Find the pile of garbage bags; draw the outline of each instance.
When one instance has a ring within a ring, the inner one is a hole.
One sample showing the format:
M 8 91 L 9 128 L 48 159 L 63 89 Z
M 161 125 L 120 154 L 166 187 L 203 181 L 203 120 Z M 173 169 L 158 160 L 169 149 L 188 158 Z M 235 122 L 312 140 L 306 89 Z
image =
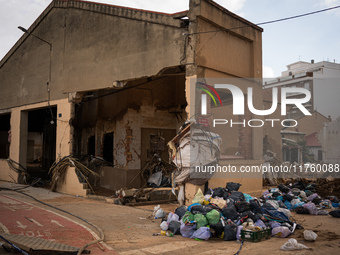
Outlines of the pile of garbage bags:
M 279 184 L 277 188 L 273 188 L 268 190 L 263 193 L 263 198 L 267 203 L 271 204 L 274 208 L 283 212 L 287 215 L 289 215 L 289 210 L 293 210 L 299 214 L 324 215 L 330 214 L 324 209 L 333 209 L 339 207 L 339 199 L 335 196 L 329 196 L 325 198 L 320 197 L 316 192 L 316 184 L 312 183 L 304 185 L 302 181 L 296 181 L 298 182 L 292 183 L 287 186 L 283 184 Z M 335 213 L 330 212 L 331 215 Z
M 241 185 L 240 183 L 228 182 L 225 188 L 220 187 L 213 189 L 209 189 L 205 194 L 199 189 L 195 196 L 191 205 L 178 207 L 174 212 L 169 213 L 167 217 L 162 218 L 161 228 L 163 231 L 170 230 L 175 235 L 202 240 L 207 240 L 212 237 L 218 237 L 228 241 L 241 239 L 241 233 L 245 231 L 250 231 L 254 232 L 268 230 L 269 228 L 272 236 L 284 238 L 288 236 L 294 232 L 296 228 L 303 228 L 291 220 L 291 214 L 290 209 L 294 207 L 302 206 L 316 214 L 315 210 L 308 202 L 301 204 L 302 202 L 290 189 L 282 185 L 275 189 L 266 191 L 260 199 L 238 191 Z M 286 204 L 287 200 L 291 205 L 289 209 Z

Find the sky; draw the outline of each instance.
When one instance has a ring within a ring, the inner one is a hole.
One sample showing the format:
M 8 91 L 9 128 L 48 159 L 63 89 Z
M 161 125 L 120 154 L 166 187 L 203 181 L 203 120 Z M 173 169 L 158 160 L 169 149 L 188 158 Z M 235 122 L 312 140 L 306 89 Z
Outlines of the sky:
M 286 65 L 299 61 L 303 61 L 310 62 L 313 58 L 315 62 L 326 61 L 340 63 L 340 8 L 334 10 L 320 13 L 304 17 L 261 26 L 264 30 L 262 37 L 263 63 L 263 76 L 266 78 L 280 76 L 282 71 L 286 70 Z M 340 0 L 225 0 L 216 0 L 216 2 L 227 9 L 256 24 L 264 22 L 298 15 L 340 5 Z M 0 0 L 0 59 L 2 59 L 5 55 L 22 35 L 23 32 L 16 27 L 21 26 L 28 29 L 32 24 L 49 4 L 52 0 Z M 122 6 L 168 13 L 173 13 L 189 9 L 189 0 L 92 0 L 92 2 L 97 2 Z

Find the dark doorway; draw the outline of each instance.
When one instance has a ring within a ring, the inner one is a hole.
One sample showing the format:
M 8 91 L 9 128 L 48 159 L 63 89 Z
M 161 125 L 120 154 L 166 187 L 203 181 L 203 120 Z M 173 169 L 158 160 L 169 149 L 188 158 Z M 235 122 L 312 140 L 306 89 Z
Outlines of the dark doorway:
M 88 155 L 91 156 L 95 156 L 95 136 L 90 136 L 88 139 Z
M 27 146 L 27 170 L 31 177 L 39 177 L 43 179 L 49 179 L 48 171 L 56 159 L 56 130 L 57 122 L 55 118 L 57 111 L 57 107 L 51 107 L 42 109 L 30 111 L 28 113 L 28 123 Z
M 107 133 L 104 135 L 103 148 L 103 156 L 104 160 L 105 160 L 113 164 L 113 148 L 114 138 L 114 134 L 112 131 L 111 133 Z
M 0 115 L 0 158 L 8 158 L 9 156 L 9 148 L 10 144 L 9 140 L 10 122 L 10 114 L 5 114 L 7 115 Z

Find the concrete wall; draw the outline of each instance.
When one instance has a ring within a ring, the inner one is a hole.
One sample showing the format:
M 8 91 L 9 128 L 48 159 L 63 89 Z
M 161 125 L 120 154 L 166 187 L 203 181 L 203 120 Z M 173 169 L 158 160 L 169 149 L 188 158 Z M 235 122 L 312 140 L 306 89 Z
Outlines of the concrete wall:
M 87 190 L 83 188 L 83 184 L 79 182 L 79 180 L 74 167 L 70 167 L 65 171 L 67 171 L 65 177 L 65 181 L 59 185 L 58 186 L 56 190 L 58 192 L 72 195 L 83 196 L 83 197 L 87 196 Z
M 100 186 L 109 189 L 117 191 L 118 190 L 122 188 L 137 188 L 141 187 L 141 179 L 139 176 L 140 169 L 135 169 L 115 168 L 105 166 L 101 168 L 100 173 Z
M 299 132 L 302 132 L 306 134 L 307 135 L 309 135 L 315 132 L 320 132 L 323 127 L 325 124 L 330 122 L 330 120 L 321 114 L 316 111 L 314 111 L 311 116 L 305 116 L 297 120 L 298 122 L 297 128 Z
M 329 123 L 327 123 L 318 135 L 318 138 L 322 146 L 323 151 L 324 153 L 324 157 L 323 161 L 326 163 L 335 163 L 339 164 L 340 162 L 340 117 L 335 120 Z
M 195 79 L 199 79 L 204 81 L 210 85 L 214 85 L 215 79 L 240 78 L 249 78 L 262 79 L 262 29 L 258 27 L 246 20 L 232 13 L 210 0 L 191 0 L 188 16 L 190 20 L 189 33 L 187 40 L 186 56 L 185 60 L 187 64 L 186 71 L 186 94 L 189 104 L 186 110 L 189 116 L 193 116 L 200 111 L 199 101 L 195 96 Z M 247 160 L 241 161 L 245 164 L 252 164 L 256 165 L 262 162 L 263 138 L 263 128 L 238 128 L 232 129 L 225 127 L 221 127 L 217 130 L 223 137 L 222 153 L 231 154 L 240 153 Z M 248 191 L 262 188 L 262 176 L 257 175 L 252 179 L 248 179 L 243 186 L 243 191 Z M 224 115 L 223 119 L 234 119 L 230 105 L 227 105 L 220 109 L 211 108 L 209 113 L 213 114 L 212 118 L 217 118 L 219 112 Z M 262 109 L 262 86 L 259 84 L 251 84 L 255 95 L 254 106 L 257 109 Z M 220 186 L 224 186 L 230 180 L 228 176 L 220 176 L 209 181 L 209 187 L 214 188 Z M 198 187 L 194 187 L 193 190 L 186 190 L 186 199 L 190 200 Z M 244 29 L 236 29 L 210 33 L 200 33 L 232 28 L 242 26 L 248 26 Z M 244 94 L 247 95 L 247 88 L 249 84 L 243 84 L 240 87 Z M 254 117 L 250 113 L 246 111 L 244 117 L 247 120 Z
M 52 101 L 69 96 L 64 92 L 84 91 L 112 87 L 115 81 L 126 80 L 155 75 L 165 67 L 178 65 L 183 53 L 184 38 L 180 20 L 176 20 L 170 15 L 156 13 L 85 2 L 75 1 L 53 1 L 50 5 L 30 27 L 29 32 L 42 38 L 53 45 L 51 52 L 48 44 L 30 35 L 25 33 L 0 63 L 0 86 L 2 93 L 0 103 L 0 109 L 15 107 L 47 100 L 48 96 L 46 84 L 51 74 L 50 87 L 50 96 Z
M 11 169 L 8 164 L 6 160 L 4 159 L 0 159 L 0 180 L 4 181 L 15 182 L 15 184 L 18 180 L 18 173 Z

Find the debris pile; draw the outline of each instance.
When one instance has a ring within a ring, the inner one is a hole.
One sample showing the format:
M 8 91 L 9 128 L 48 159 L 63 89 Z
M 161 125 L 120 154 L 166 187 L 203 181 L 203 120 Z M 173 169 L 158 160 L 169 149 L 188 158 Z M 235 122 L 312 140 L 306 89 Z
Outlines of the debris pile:
M 237 240 L 242 240 L 254 242 L 259 242 L 274 237 L 284 238 L 289 236 L 297 229 L 304 229 L 301 225 L 297 224 L 291 216 L 291 211 L 294 210 L 298 213 L 303 213 L 315 215 L 329 215 L 325 209 L 332 209 L 339 206 L 338 198 L 333 196 L 323 199 L 315 193 L 316 185 L 312 184 L 305 186 L 299 180 L 290 186 L 280 184 L 275 188 L 266 190 L 260 198 L 253 197 L 248 194 L 238 191 L 242 184 L 231 182 L 227 183 L 225 188 L 220 187 L 213 189 L 209 189 L 205 194 L 199 189 L 195 196 L 191 205 L 187 207 L 183 206 L 178 207 L 174 212 L 169 213 L 167 217 L 162 217 L 161 227 L 162 231 L 170 230 L 175 235 L 181 234 L 182 236 L 201 240 L 207 240 L 212 237 L 219 237 L 226 241 Z M 305 231 L 306 240 L 315 240 L 317 236 L 314 232 L 309 231 Z M 285 245 L 303 248 L 292 241 Z M 335 210 L 329 213 L 340 216 L 340 210 Z
M 93 187 L 90 185 L 89 178 L 91 176 L 98 176 L 98 174 L 85 166 L 81 163 L 75 158 L 71 156 L 66 156 L 55 162 L 54 163 L 51 167 L 49 171 L 49 174 L 51 174 L 51 190 L 54 191 L 57 189 L 58 185 L 62 184 L 65 180 L 66 175 L 68 167 L 75 167 L 76 173 L 81 182 L 86 183 L 88 184 L 94 195 Z
M 182 206 L 176 209 L 174 213 L 170 213 L 167 217 L 161 220 L 167 222 L 168 229 L 175 235 L 180 234 L 185 237 L 203 240 L 207 240 L 212 237 L 218 237 L 228 241 L 240 239 L 256 242 L 270 238 L 271 235 L 281 237 L 285 237 L 294 232 L 295 228 L 300 226 L 293 222 L 284 212 L 279 210 L 265 200 L 256 198 L 238 191 L 241 185 L 237 183 L 228 182 L 226 188 L 218 187 L 220 188 L 210 189 L 204 196 L 201 190 L 198 191 L 190 207 Z M 166 226 L 162 221 L 161 225 L 163 232 Z
M 179 187 L 178 198 L 179 204 L 184 205 L 184 185 L 188 182 L 197 185 L 205 184 L 212 176 L 213 174 L 208 171 L 204 172 L 197 172 L 193 170 L 193 166 L 202 166 L 215 165 L 219 162 L 220 154 L 220 148 L 222 141 L 221 137 L 219 135 L 212 132 L 208 128 L 196 123 L 195 120 L 190 120 L 183 125 L 178 132 L 178 134 L 168 143 L 170 158 L 177 168 L 173 173 L 172 182 L 172 188 Z
M 143 180 L 147 186 L 152 188 L 167 187 L 171 187 L 172 180 L 171 179 L 171 174 L 177 167 L 173 164 L 169 163 L 163 159 L 162 160 L 162 155 L 165 150 L 165 139 L 161 131 L 156 134 L 151 134 L 150 147 L 147 151 L 146 165 L 142 168 L 140 172 L 130 181 L 132 182 L 136 177 L 142 176 Z

